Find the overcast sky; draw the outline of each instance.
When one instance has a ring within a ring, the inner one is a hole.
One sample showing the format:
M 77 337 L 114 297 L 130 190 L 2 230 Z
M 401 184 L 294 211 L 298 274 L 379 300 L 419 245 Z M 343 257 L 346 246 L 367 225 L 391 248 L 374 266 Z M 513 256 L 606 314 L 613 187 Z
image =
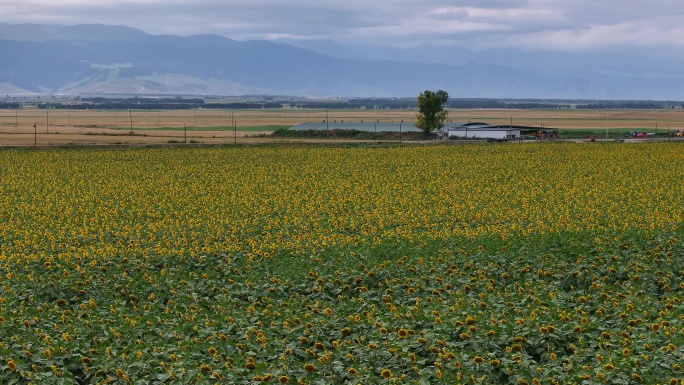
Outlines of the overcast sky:
M 544 48 L 560 50 L 622 50 L 635 48 L 670 49 L 680 50 L 684 48 L 684 1 L 680 0 L 192 0 L 0 0 L 0 21 L 14 24 L 25 23 L 60 24 L 67 25 L 93 23 L 131 26 L 152 34 L 166 34 L 185 35 L 211 33 L 241 40 L 289 38 L 310 39 L 332 39 L 342 42 L 411 46 L 423 43 L 463 45 L 474 49 L 496 46 L 510 46 L 518 48 Z

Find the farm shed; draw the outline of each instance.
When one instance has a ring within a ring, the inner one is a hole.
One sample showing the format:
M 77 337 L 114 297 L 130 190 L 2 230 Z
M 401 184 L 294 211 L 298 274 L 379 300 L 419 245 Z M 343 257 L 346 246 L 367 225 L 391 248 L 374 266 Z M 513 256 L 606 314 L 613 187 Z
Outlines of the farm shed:
M 470 123 L 458 124 L 454 126 L 450 126 L 447 131 L 449 138 L 482 139 L 513 139 L 521 137 L 521 129 L 528 127 L 508 125 L 492 125 L 485 123 L 476 122 Z
M 319 122 L 309 122 L 299 124 L 290 128 L 290 130 L 302 131 L 305 130 L 334 130 L 338 129 L 345 130 L 354 130 L 370 132 L 397 132 L 401 131 L 406 132 L 417 132 L 421 130 L 416 127 L 414 122 L 401 122 L 398 120 L 394 122 L 385 122 L 354 120 L 356 121 L 348 120 L 340 121 L 336 120 L 326 123 L 325 121 Z

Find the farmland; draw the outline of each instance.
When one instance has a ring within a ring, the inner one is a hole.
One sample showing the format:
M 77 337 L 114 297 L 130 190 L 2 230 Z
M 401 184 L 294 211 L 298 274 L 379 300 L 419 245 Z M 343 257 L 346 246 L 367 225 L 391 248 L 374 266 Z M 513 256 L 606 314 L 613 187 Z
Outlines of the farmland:
M 0 383 L 279 383 L 283 384 L 378 383 L 580 384 L 584 383 L 679 384 L 683 375 L 684 213 L 684 149 L 681 143 L 555 143 L 436 146 L 270 146 L 206 148 L 112 148 L 2 149 L 0 157 Z
M 48 146 L 85 144 L 90 145 L 161 144 L 185 142 L 212 144 L 232 144 L 277 143 L 292 141 L 266 137 L 273 131 L 306 122 L 320 122 L 326 120 L 326 111 L 321 109 L 198 110 L 131 111 L 103 110 L 43 110 L 26 108 L 21 110 L 0 110 L 0 146 Z M 601 139 L 606 131 L 623 137 L 626 132 L 639 131 L 664 133 L 670 130 L 684 130 L 684 110 L 574 110 L 450 109 L 448 119 L 454 122 L 483 121 L 493 124 L 512 124 L 562 129 L 563 135 L 586 138 L 586 132 L 594 132 Z M 417 111 L 413 109 L 363 110 L 340 109 L 327 111 L 329 121 L 343 121 L 414 122 Z

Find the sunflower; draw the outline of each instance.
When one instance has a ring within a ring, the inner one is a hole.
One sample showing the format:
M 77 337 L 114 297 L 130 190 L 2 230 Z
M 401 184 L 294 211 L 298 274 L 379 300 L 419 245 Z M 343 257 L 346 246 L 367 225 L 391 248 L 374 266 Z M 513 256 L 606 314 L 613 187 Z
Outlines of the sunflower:
M 382 377 L 387 379 L 392 378 L 392 373 L 390 369 L 384 369 L 381 371 L 381 375 Z

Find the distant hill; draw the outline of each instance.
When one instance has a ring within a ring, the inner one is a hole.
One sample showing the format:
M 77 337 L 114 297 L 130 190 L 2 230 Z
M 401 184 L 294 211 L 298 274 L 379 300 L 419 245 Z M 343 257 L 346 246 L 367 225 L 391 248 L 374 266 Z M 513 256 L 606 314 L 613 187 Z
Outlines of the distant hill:
M 290 42 L 300 46 L 268 41 L 238 41 L 215 35 L 179 36 L 151 35 L 129 27 L 97 25 L 57 26 L 30 24 L 14 25 L 0 23 L 0 94 L 61 94 L 84 95 L 102 94 L 205 95 L 282 94 L 302 96 L 414 96 L 426 89 L 445 89 L 454 97 L 532 98 L 653 99 L 681 99 L 684 94 L 684 78 L 674 71 L 658 75 L 617 71 L 601 73 L 594 71 L 543 71 L 538 63 L 531 69 L 520 68 L 520 60 L 513 61 L 517 69 L 500 59 L 479 63 L 474 61 L 432 62 L 421 57 L 416 60 L 395 49 L 386 49 L 389 60 L 345 48 L 332 41 Z M 417 50 L 414 55 L 425 55 L 427 51 Z

